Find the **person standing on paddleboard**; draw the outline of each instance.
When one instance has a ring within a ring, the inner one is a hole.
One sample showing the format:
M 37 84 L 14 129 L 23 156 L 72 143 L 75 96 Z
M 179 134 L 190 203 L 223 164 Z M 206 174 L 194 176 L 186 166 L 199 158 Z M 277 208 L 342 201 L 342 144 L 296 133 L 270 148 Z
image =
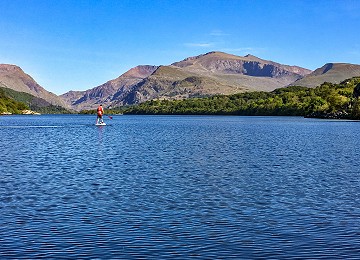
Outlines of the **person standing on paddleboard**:
M 102 105 L 101 103 L 97 109 L 97 119 L 98 123 L 103 123 L 103 118 L 104 110 L 102 106 Z

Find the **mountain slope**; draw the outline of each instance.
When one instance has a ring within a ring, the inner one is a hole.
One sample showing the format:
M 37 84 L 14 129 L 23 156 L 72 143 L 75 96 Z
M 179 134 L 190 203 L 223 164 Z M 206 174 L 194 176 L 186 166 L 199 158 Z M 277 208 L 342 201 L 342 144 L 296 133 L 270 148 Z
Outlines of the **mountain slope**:
M 303 78 L 296 81 L 291 84 L 292 85 L 302 86 L 307 87 L 315 87 L 320 85 L 325 82 L 329 82 L 332 83 L 337 84 L 349 78 L 356 77 L 360 77 L 360 65 L 351 64 L 345 63 L 327 63 L 322 67 L 317 69 Z
M 152 74 L 157 68 L 157 66 L 145 65 L 140 65 L 131 69 L 117 78 L 109 81 L 101 85 L 86 91 L 71 91 L 64 94 L 60 96 L 63 100 L 77 110 L 88 109 L 92 109 L 98 105 L 102 104 L 106 106 L 111 106 L 114 100 L 121 98 L 121 96 L 130 91 L 131 87 L 135 85 L 146 77 Z
M 212 77 L 207 76 L 194 73 L 175 66 L 160 66 L 154 73 L 137 84 L 132 89 L 128 94 L 121 99 L 115 100 L 113 104 L 114 106 L 135 104 L 144 102 L 148 100 L 157 99 L 181 99 L 194 97 L 209 96 L 217 94 L 230 94 L 242 92 L 248 90 L 240 85 L 229 84 L 221 82 Z
M 271 91 L 277 88 L 286 86 L 310 72 L 309 70 L 295 66 L 283 65 L 275 62 L 263 60 L 254 56 L 250 55 L 243 57 L 220 52 L 211 52 L 209 53 L 185 59 L 167 66 L 139 66 L 132 69 L 118 78 L 110 81 L 102 85 L 82 93 L 76 92 L 68 92 L 61 97 L 73 106 L 72 107 L 78 110 L 83 109 L 93 109 L 97 104 L 102 103 L 108 106 L 119 106 L 140 103 L 152 99 L 179 99 L 202 96 L 208 96 L 218 94 L 232 94 L 250 91 Z
M 283 65 L 275 62 L 264 60 L 249 54 L 243 57 L 220 52 L 208 52 L 210 53 L 188 58 L 182 61 L 173 63 L 172 65 L 183 68 L 191 71 L 200 73 L 200 74 L 209 72 L 223 74 L 237 74 L 258 77 L 263 77 L 280 78 L 286 76 L 292 76 L 296 78 L 309 74 L 312 71 L 296 66 Z
M 277 88 L 286 86 L 298 79 L 310 73 L 310 70 L 295 66 L 284 65 L 274 62 L 261 59 L 252 55 L 241 56 L 237 56 L 221 52 L 210 52 L 210 53 L 188 58 L 180 62 L 173 63 L 172 65 L 183 68 L 184 70 L 203 75 L 209 76 L 223 84 L 245 88 L 247 90 L 252 90 L 271 91 Z
M 220 52 L 210 52 L 210 53 L 188 58 L 180 62 L 176 62 L 169 66 L 162 66 L 151 75 L 133 87 L 133 91 L 121 100 L 114 101 L 114 105 L 124 105 L 140 103 L 153 99 L 181 99 L 193 97 L 211 96 L 217 94 L 232 94 L 250 91 L 271 91 L 280 87 L 284 87 L 307 74 L 311 71 L 295 66 L 282 65 L 274 62 L 263 60 L 251 55 L 243 57 L 233 55 Z
M 62 107 L 67 107 L 66 103 L 60 98 L 56 95 L 46 90 L 37 83 L 32 77 L 27 74 L 19 67 L 14 65 L 4 64 L 0 64 L 0 86 L 7 88 L 12 89 L 19 92 L 24 92 L 43 99 L 47 101 L 53 105 L 64 106 Z

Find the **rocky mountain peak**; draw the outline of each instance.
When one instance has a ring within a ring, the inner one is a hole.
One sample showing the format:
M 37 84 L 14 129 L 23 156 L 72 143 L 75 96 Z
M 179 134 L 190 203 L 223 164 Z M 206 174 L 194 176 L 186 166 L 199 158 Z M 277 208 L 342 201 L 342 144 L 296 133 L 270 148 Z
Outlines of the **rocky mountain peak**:
M 216 51 L 185 59 L 182 61 L 173 63 L 172 65 L 178 67 L 183 68 L 189 71 L 195 71 L 198 73 L 216 73 L 231 74 L 252 76 L 261 77 L 270 77 L 274 78 L 281 77 L 288 75 L 290 81 L 295 80 L 311 72 L 311 71 L 303 68 L 281 64 L 274 62 L 261 59 L 253 55 L 249 54 L 243 57 Z
M 129 70 L 122 75 L 124 77 L 145 78 L 144 77 L 151 75 L 158 67 L 159 66 L 149 65 L 139 65 Z
M 3 73 L 8 72 L 6 73 L 13 72 L 23 72 L 21 68 L 15 65 L 9 64 L 0 64 L 0 73 Z
M 313 72 L 311 73 L 314 75 L 321 75 L 326 73 L 331 70 L 334 66 L 334 64 L 332 63 L 326 63 L 325 65 L 317 69 Z

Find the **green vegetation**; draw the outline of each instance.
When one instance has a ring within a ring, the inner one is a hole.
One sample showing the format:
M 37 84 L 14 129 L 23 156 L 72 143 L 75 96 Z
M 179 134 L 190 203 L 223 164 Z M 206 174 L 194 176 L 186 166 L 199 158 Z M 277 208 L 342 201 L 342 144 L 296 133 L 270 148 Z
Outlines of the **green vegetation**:
M 345 118 L 360 119 L 360 77 L 357 77 L 343 81 L 339 84 L 325 83 L 315 88 L 310 88 L 295 86 L 277 89 L 272 92 L 250 92 L 232 95 L 220 95 L 204 98 L 196 98 L 181 100 L 153 100 L 134 106 L 124 108 L 123 114 L 178 114 L 201 115 L 246 115 L 269 116 L 302 116 L 332 118 Z M 357 95 L 356 91 L 357 87 L 359 90 Z
M 6 113 L 17 114 L 21 113 L 22 110 L 29 109 L 27 105 L 25 103 L 21 102 L 19 102 L 13 99 L 6 95 L 5 91 L 1 88 L 0 89 L 0 114 Z
M 106 114 L 163 114 L 178 115 L 182 114 L 193 115 L 233 115 L 278 116 L 301 116 L 327 118 L 360 119 L 360 77 L 355 77 L 344 81 L 339 84 L 324 83 L 316 88 L 310 88 L 295 86 L 277 89 L 272 92 L 250 92 L 232 95 L 219 95 L 203 98 L 193 98 L 181 100 L 153 100 L 137 105 L 110 109 L 106 109 Z M 6 88 L 0 87 L 0 113 L 7 113 L 18 114 L 25 109 L 29 109 L 43 114 L 47 113 L 51 114 L 58 113 L 70 113 L 69 111 L 59 106 L 53 106 L 46 101 L 26 93 L 16 91 Z M 95 110 L 84 110 L 79 113 L 83 114 L 96 114 Z
M 0 94 L 1 92 L 0 101 L 0 113 L 7 112 L 14 114 L 20 114 L 22 110 L 27 109 L 43 114 L 58 114 L 69 113 L 71 112 L 60 106 L 56 106 L 52 105 L 43 99 L 39 98 L 27 93 L 23 92 L 19 92 L 8 88 L 0 87 Z M 9 105 L 6 100 L 11 100 L 16 103 L 23 104 L 17 109 L 13 109 L 13 106 Z

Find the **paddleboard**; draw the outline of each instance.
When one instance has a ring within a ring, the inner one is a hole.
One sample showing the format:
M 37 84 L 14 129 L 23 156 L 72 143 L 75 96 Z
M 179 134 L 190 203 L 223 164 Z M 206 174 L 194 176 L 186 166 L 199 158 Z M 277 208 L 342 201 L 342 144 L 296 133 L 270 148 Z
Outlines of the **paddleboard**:
M 97 123 L 94 125 L 99 126 L 105 126 L 107 124 L 104 122 L 102 123 Z

